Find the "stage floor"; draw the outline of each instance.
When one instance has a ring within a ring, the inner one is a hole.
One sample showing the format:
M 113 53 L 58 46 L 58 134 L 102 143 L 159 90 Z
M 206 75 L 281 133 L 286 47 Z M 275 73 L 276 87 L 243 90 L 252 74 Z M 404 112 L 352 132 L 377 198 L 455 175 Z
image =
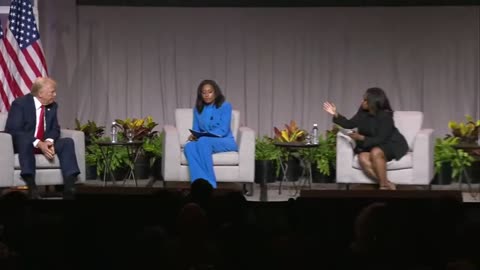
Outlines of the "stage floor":
M 300 194 L 300 189 L 295 187 L 292 183 L 283 184 L 281 192 L 279 192 L 279 182 L 267 183 L 265 190 L 261 188 L 259 184 L 254 184 L 254 195 L 244 197 L 249 201 L 273 201 L 271 202 L 287 201 L 292 198 L 297 198 Z M 466 184 L 460 185 L 456 183 L 449 185 L 432 185 L 430 190 L 425 186 L 399 186 L 397 190 L 402 191 L 406 190 L 419 191 L 414 194 L 422 194 L 422 191 L 429 193 L 432 191 L 462 191 L 463 202 L 474 203 L 480 203 L 480 184 L 472 184 L 470 189 Z M 164 187 L 162 181 L 157 181 L 153 182 L 147 179 L 142 180 L 137 180 L 139 190 L 135 191 L 135 183 L 131 179 L 124 184 L 118 181 L 115 186 L 111 182 L 107 182 L 105 188 L 103 182 L 99 180 L 87 180 L 82 186 L 87 187 L 99 187 L 94 190 L 101 191 L 104 187 L 106 192 L 114 187 L 127 187 L 132 188 L 132 192 L 140 192 L 138 193 L 148 192 L 149 187 L 158 190 Z M 346 186 L 341 184 L 331 183 L 312 183 L 311 190 L 327 191 L 328 190 L 346 190 Z M 218 191 L 238 191 L 242 190 L 242 185 L 237 183 L 218 183 Z M 167 189 L 181 190 L 187 192 L 189 189 L 189 182 L 167 182 Z M 349 190 L 360 190 L 371 191 L 378 190 L 375 185 L 351 185 Z M 380 191 L 384 194 L 396 191 Z

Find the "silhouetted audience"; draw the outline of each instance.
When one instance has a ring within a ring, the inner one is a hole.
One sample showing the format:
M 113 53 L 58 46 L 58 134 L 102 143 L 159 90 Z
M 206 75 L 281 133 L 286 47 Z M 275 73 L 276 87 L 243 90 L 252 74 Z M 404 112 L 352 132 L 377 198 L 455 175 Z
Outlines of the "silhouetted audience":
M 241 192 L 215 192 L 207 181 L 197 180 L 192 185 L 190 194 L 180 197 L 157 194 L 154 200 L 96 201 L 92 208 L 81 205 L 76 208 L 70 205 L 65 208 L 43 200 L 40 205 L 25 199 L 25 194 L 16 192 L 5 194 L 0 205 L 0 269 L 28 269 L 39 267 L 51 269 L 84 269 L 88 268 L 115 269 L 211 269 L 310 269 L 312 262 L 316 269 L 342 269 L 463 270 L 478 269 L 477 245 L 480 237 L 480 209 L 470 206 L 470 211 L 477 214 L 478 218 L 460 213 L 464 208 L 451 207 L 446 204 L 397 201 L 393 202 L 341 203 L 341 201 L 291 200 L 287 202 L 271 203 L 247 201 Z M 431 251 L 436 256 L 428 256 Z
M 181 209 L 177 219 L 177 225 L 176 238 L 169 250 L 170 254 L 169 256 L 173 261 L 172 269 L 196 269 L 200 270 L 205 269 L 215 269 L 218 262 L 218 253 L 208 229 L 209 224 L 207 216 L 204 210 L 197 203 L 188 203 Z
M 210 207 L 211 199 L 212 201 L 213 192 L 213 188 L 210 183 L 206 180 L 202 179 L 197 179 L 191 184 L 191 188 L 189 196 L 187 197 L 187 201 L 189 202 L 193 202 L 199 205 L 206 210 Z

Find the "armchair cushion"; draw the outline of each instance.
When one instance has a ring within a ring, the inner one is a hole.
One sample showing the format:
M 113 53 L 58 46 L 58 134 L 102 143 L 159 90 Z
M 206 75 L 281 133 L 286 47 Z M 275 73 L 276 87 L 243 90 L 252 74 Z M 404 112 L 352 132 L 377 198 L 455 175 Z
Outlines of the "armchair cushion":
M 388 162 L 387 163 L 387 170 L 392 170 L 409 169 L 413 167 L 413 156 L 412 152 L 409 152 L 399 160 L 392 160 Z M 362 169 L 359 163 L 358 159 L 358 155 L 355 155 L 353 161 L 353 167 L 357 169 Z
M 239 162 L 239 152 L 235 152 L 231 151 L 233 152 L 227 152 L 217 153 L 212 155 L 213 160 L 213 164 L 219 166 L 227 166 L 225 165 L 232 166 L 238 166 Z M 181 163 L 183 165 L 188 165 L 188 163 L 185 154 L 184 155 L 183 150 L 182 148 L 182 152 Z
M 59 160 L 57 156 L 56 155 L 52 161 L 48 160 L 44 155 L 40 154 L 36 154 L 35 157 L 36 165 L 37 169 L 44 169 L 46 168 L 51 169 L 56 168 L 60 169 L 60 164 Z M 16 170 L 20 170 L 20 166 L 19 161 L 18 154 L 14 154 L 14 167 Z
M 415 138 L 422 126 L 423 120 L 423 113 L 416 111 L 394 111 L 394 119 L 395 125 L 403 136 L 404 136 L 409 146 L 409 150 L 413 150 Z

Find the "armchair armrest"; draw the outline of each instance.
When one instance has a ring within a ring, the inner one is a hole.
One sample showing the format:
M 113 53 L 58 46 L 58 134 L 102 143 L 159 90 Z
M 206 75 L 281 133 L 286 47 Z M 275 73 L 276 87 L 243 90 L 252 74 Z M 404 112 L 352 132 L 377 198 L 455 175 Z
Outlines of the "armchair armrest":
M 434 150 L 433 129 L 422 129 L 416 135 L 413 147 L 413 179 L 420 184 L 428 185 L 433 178 L 434 174 L 434 163 L 433 159 L 434 155 Z
M 70 138 L 74 141 L 76 160 L 77 158 L 77 163 L 80 170 L 80 174 L 78 177 L 78 182 L 85 182 L 86 176 L 85 150 L 85 137 L 83 131 L 65 129 L 61 129 L 60 137 L 63 138 Z
M 354 142 L 350 137 L 343 134 L 339 132 L 337 133 L 336 148 L 336 174 L 337 182 L 350 182 L 350 172 L 352 171 L 352 167 L 354 154 L 353 148 Z
M 162 145 L 163 149 L 162 160 L 162 168 L 161 170 L 165 181 L 175 181 L 180 179 L 181 150 L 181 144 L 180 144 L 178 131 L 176 127 L 169 125 L 165 125 L 163 128 L 163 133 L 164 133 Z
M 14 151 L 13 146 L 12 139 L 10 134 L 1 132 L 0 135 L 0 175 L 0 187 L 7 187 L 12 186 L 14 178 Z
M 239 158 L 239 175 L 241 180 L 247 182 L 254 182 L 255 154 L 255 134 L 254 130 L 248 127 L 239 127 L 238 141 L 237 139 Z

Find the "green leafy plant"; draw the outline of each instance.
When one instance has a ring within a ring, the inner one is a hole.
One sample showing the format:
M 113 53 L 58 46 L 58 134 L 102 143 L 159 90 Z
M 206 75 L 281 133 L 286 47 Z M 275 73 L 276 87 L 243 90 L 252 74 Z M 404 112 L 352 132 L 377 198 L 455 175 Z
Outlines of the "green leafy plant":
M 443 139 L 437 137 L 434 150 L 434 160 L 435 172 L 438 173 L 441 171 L 443 164 L 450 164 L 452 168 L 452 179 L 457 181 L 460 177 L 462 172 L 468 167 L 470 167 L 474 159 L 470 154 L 461 149 L 456 149 L 455 146 L 459 144 L 460 140 L 459 137 L 450 136 Z
M 281 150 L 273 144 L 273 140 L 270 138 L 266 136 L 265 136 L 261 138 L 257 138 L 255 144 L 255 159 L 258 160 L 275 160 L 279 158 L 281 154 Z
M 144 141 L 142 146 L 144 153 L 150 157 L 150 166 L 154 166 L 153 165 L 158 158 L 162 158 L 163 148 L 162 149 L 163 145 L 162 146 L 163 140 L 163 133 L 158 133 L 151 137 L 147 137 Z
M 154 136 L 158 132 L 153 130 L 159 123 L 154 122 L 152 116 L 148 116 L 142 119 L 132 118 L 126 118 L 125 120 L 119 119 L 115 120 L 121 129 L 120 133 L 124 135 L 126 130 L 129 129 L 133 131 L 133 140 L 142 140 L 148 137 Z
M 87 123 L 83 124 L 77 119 L 75 119 L 75 126 L 76 124 L 75 130 L 81 131 L 84 133 L 85 137 L 85 141 L 86 145 L 89 145 L 94 141 L 98 139 L 103 136 L 105 130 L 105 126 L 99 126 L 93 121 L 88 120 Z
M 255 145 L 255 160 L 271 160 L 275 162 L 276 166 L 276 174 L 278 177 L 280 170 L 280 159 L 283 153 L 282 150 L 275 146 L 272 139 L 266 136 L 264 136 L 260 138 L 256 138 Z
M 101 175 L 105 169 L 104 157 L 101 150 L 99 145 L 95 142 L 109 142 L 111 139 L 108 137 L 104 137 L 97 139 L 91 144 L 87 148 L 86 159 L 86 163 L 90 165 L 97 165 L 97 175 Z M 128 166 L 131 168 L 134 166 L 130 160 L 128 150 L 124 147 L 113 147 L 108 151 L 111 151 L 110 160 L 110 170 L 113 171 Z M 102 149 L 105 151 L 107 149 Z
M 305 140 L 305 137 L 307 133 L 305 130 L 299 128 L 294 120 L 291 120 L 289 125 L 285 124 L 285 129 L 281 130 L 280 130 L 276 127 L 274 127 L 274 131 L 275 135 L 274 139 L 277 141 L 282 142 L 301 142 Z
M 336 162 L 336 142 L 337 134 L 339 130 L 337 126 L 335 126 L 331 129 L 326 131 L 325 137 L 324 144 L 321 145 L 321 149 L 322 153 L 320 156 L 321 162 L 317 161 L 317 167 L 320 171 L 322 173 L 329 176 L 331 174 L 330 169 L 335 168 Z
M 319 141 L 318 146 L 314 147 L 307 148 L 299 150 L 299 153 L 303 159 L 311 163 L 312 164 L 316 164 L 318 170 L 323 174 L 329 176 L 331 173 L 331 168 L 335 167 L 336 159 L 336 135 L 338 131 L 338 127 L 335 127 L 330 130 L 326 130 L 325 136 L 319 136 Z
M 454 137 L 458 137 L 460 139 L 459 143 L 470 144 L 477 144 L 479 134 L 480 120 L 475 121 L 471 115 L 465 115 L 466 122 L 461 122 L 449 121 L 448 125 Z

